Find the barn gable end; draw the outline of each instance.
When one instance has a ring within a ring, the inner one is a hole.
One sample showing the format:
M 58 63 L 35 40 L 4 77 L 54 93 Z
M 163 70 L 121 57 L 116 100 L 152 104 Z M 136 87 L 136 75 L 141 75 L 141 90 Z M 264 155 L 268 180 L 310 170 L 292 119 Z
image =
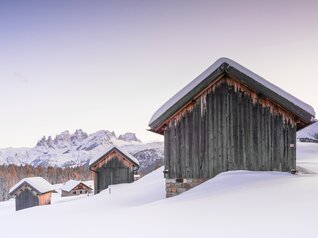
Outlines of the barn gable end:
M 90 168 L 94 173 L 94 190 L 95 194 L 105 189 L 110 185 L 115 184 L 126 183 L 130 183 L 134 181 L 134 174 L 139 168 L 139 161 L 127 152 L 121 149 L 116 146 L 110 146 L 102 156 L 98 157 L 90 162 Z
M 292 97 L 284 98 L 275 91 L 270 90 L 258 81 L 251 78 L 232 66 L 225 62 L 219 62 L 220 66 L 198 84 L 181 99 L 175 100 L 175 104 L 170 104 L 170 108 L 164 106 L 160 113 L 156 112 L 150 123 L 151 131 L 164 135 L 165 143 L 165 172 L 167 197 L 173 196 L 185 191 L 222 172 L 230 170 L 255 170 L 294 171 L 296 167 L 296 131 L 312 123 L 314 113 L 307 109 L 311 107 L 300 108 L 301 103 L 295 99 L 290 101 Z
M 15 196 L 16 209 L 17 211 L 22 209 L 29 208 L 34 206 L 47 205 L 51 204 L 51 196 L 52 192 L 56 192 L 51 184 L 44 179 L 40 177 L 32 177 L 23 179 L 11 188 L 9 192 L 11 196 Z
M 88 194 L 92 192 L 92 188 L 85 183 L 85 182 L 73 180 L 69 180 L 61 187 L 62 195 L 62 197 L 69 196 L 74 196 L 84 194 Z

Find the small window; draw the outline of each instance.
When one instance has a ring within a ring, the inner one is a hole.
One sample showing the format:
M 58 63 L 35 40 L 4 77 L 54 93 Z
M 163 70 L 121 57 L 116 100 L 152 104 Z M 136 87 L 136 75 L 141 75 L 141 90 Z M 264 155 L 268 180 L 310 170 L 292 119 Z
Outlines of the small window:
M 74 196 L 76 193 L 76 191 L 73 191 Z
M 84 192 L 87 193 L 87 191 Z
M 82 194 L 82 191 L 80 191 L 80 194 Z

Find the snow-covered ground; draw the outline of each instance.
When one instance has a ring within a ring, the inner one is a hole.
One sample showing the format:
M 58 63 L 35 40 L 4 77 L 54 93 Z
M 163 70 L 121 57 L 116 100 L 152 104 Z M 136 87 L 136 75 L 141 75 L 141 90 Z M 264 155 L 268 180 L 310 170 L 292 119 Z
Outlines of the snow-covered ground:
M 302 141 L 300 140 L 306 141 L 310 140 L 311 141 L 317 142 L 318 140 L 318 122 L 316 122 L 311 125 L 297 132 L 297 137 L 298 141 Z
M 318 232 L 316 228 L 316 214 L 318 210 L 318 174 L 313 173 L 318 170 L 318 144 L 310 144 L 298 143 L 298 166 L 305 169 L 307 174 L 292 175 L 288 173 L 268 172 L 234 171 L 223 173 L 197 187 L 174 198 L 165 199 L 165 192 L 162 168 L 155 171 L 132 184 L 123 184 L 110 187 L 112 191 L 106 190 L 98 195 L 62 198 L 55 194 L 52 201 L 52 205 L 32 208 L 14 212 L 14 200 L 0 203 L 0 237 L 45 237 L 49 238 L 64 237 L 145 237 L 149 238 L 176 237 L 190 238 L 205 237 L 318 237 Z M 312 174 L 307 173 L 312 170 Z
M 318 175 L 318 143 L 304 143 L 298 142 L 297 145 L 297 168 L 300 172 L 307 173 L 317 173 Z

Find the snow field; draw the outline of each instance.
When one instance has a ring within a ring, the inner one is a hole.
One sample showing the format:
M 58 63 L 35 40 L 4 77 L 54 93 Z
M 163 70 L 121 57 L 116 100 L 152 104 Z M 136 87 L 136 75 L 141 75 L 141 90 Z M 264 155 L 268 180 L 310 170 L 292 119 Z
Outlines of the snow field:
M 318 207 L 318 173 L 292 175 L 288 173 L 274 172 L 233 171 L 223 173 L 191 190 L 173 198 L 165 199 L 165 183 L 161 168 L 131 184 L 124 184 L 111 186 L 111 194 L 109 188 L 98 195 L 62 198 L 55 194 L 51 205 L 22 210 L 18 212 L 14 212 L 14 200 L 0 203 L 0 215 L 1 237 L 42 237 L 44 233 L 47 238 L 66 237 L 93 237 L 97 236 L 110 237 L 145 237 L 149 238 L 172 237 L 194 238 L 217 237 L 318 237 L 316 226 Z M 298 143 L 298 165 L 313 171 L 318 167 L 318 144 L 310 144 Z

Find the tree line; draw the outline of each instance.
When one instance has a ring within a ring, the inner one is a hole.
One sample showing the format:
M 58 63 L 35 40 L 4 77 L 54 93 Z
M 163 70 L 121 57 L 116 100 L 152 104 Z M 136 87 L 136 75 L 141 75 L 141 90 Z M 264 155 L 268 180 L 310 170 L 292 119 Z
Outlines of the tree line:
M 93 175 L 91 171 L 86 166 L 82 166 L 71 168 L 49 167 L 35 167 L 28 165 L 21 166 L 13 165 L 0 165 L 0 201 L 8 200 L 10 198 L 9 193 L 10 188 L 12 187 L 23 178 L 37 176 L 42 177 L 48 181 L 52 184 L 64 183 L 71 179 L 78 180 L 82 180 L 84 181 L 93 179 Z

